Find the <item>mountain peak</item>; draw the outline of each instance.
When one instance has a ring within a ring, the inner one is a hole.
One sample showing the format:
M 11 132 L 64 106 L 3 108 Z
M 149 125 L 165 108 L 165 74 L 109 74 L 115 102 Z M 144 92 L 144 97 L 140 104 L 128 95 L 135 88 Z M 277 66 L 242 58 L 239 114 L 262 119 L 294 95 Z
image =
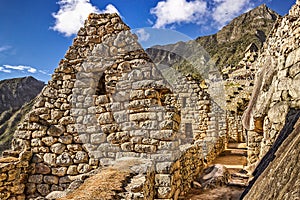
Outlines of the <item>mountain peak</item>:
M 200 37 L 196 39 L 206 50 L 211 56 L 219 68 L 222 68 L 226 65 L 237 65 L 244 56 L 243 51 L 251 44 L 255 44 L 259 50 L 265 41 L 276 20 L 281 16 L 266 6 L 266 3 L 259 6 L 235 18 L 227 25 L 222 28 L 219 32 L 213 35 L 208 36 Z
M 217 39 L 218 43 L 221 43 L 233 41 L 237 40 L 253 31 L 260 30 L 264 32 L 268 30 L 265 29 L 270 26 L 268 25 L 271 23 L 273 24 L 280 15 L 266 6 L 266 4 L 263 4 L 239 16 L 234 19 L 227 25 L 223 27 L 221 31 L 217 33 Z M 260 41 L 263 42 L 265 41 Z

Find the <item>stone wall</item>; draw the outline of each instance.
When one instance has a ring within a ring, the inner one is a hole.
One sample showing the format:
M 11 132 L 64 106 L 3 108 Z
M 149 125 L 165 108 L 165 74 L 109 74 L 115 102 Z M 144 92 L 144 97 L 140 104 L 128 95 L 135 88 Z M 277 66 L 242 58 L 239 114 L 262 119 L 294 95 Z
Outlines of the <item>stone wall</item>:
M 225 86 L 226 97 L 226 101 L 227 121 L 228 125 L 227 129 L 228 133 L 228 137 L 229 142 L 247 142 L 247 133 L 245 129 L 242 124 L 242 117 L 243 113 L 246 109 L 248 103 L 250 99 L 253 89 L 255 73 L 257 71 L 255 63 L 259 54 L 257 46 L 253 42 L 245 51 L 245 55 L 243 59 L 239 62 L 237 66 L 230 66 L 222 70 L 223 77 L 225 80 L 224 86 Z
M 273 28 L 260 56 L 259 56 L 257 65 L 259 69 L 256 75 L 255 86 L 248 108 L 245 112 L 243 122 L 245 126 L 249 131 L 248 137 L 249 139 L 249 147 L 250 153 L 248 158 L 251 164 L 254 164 L 261 159 L 273 144 L 284 125 L 288 112 L 292 109 L 300 109 L 300 92 L 299 88 L 300 80 L 300 44 L 300 32 L 299 23 L 300 25 L 299 15 L 300 5 L 298 0 L 295 6 L 293 6 L 288 15 L 278 20 Z
M 135 165 L 132 180 L 143 178 L 143 186 L 136 190 L 129 187 L 125 195 L 129 198 L 142 198 L 146 195 L 158 199 L 176 198 L 188 188 L 192 181 L 205 164 L 211 162 L 219 152 L 223 150 L 226 139 L 226 124 L 224 112 L 218 104 L 212 101 L 209 94 L 194 81 L 186 77 L 182 77 L 187 84 L 178 92 L 168 83 L 138 43 L 136 36 L 130 33 L 129 29 L 116 14 L 91 14 L 85 23 L 85 27 L 80 29 L 77 36 L 53 75 L 47 86 L 43 90 L 36 100 L 32 111 L 26 115 L 25 119 L 19 126 L 15 134 L 12 147 L 12 151 L 29 151 L 33 153 L 28 172 L 23 171 L 27 175 L 25 192 L 27 200 L 46 196 L 53 191 L 61 191 L 70 188 L 75 180 L 82 180 L 85 174 L 102 167 L 112 165 L 118 160 L 138 158 L 153 164 L 144 166 L 143 171 Z M 10 189 L 4 188 L 4 196 L 8 194 Z
M 0 158 L 0 199 L 12 199 L 23 200 L 25 199 L 25 195 L 24 193 L 25 189 L 25 185 L 27 182 L 28 177 L 28 173 L 30 169 L 30 161 L 32 154 L 30 151 L 24 151 L 20 153 L 20 155 L 16 152 L 12 152 L 10 153 L 15 154 L 11 156 L 7 154 L 5 158 Z M 19 155 L 18 158 L 17 157 L 16 159 L 17 155 Z

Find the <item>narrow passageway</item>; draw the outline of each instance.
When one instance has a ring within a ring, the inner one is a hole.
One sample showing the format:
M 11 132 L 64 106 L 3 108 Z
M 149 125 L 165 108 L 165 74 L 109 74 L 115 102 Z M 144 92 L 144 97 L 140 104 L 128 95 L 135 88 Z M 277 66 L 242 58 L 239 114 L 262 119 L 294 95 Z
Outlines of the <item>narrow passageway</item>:
M 245 169 L 244 169 L 247 164 L 247 151 L 245 143 L 229 143 L 226 150 L 219 155 L 210 166 L 216 166 L 219 168 L 224 166 L 225 171 L 224 171 L 222 176 L 225 177 L 224 183 L 215 180 L 211 181 L 213 184 L 209 186 L 205 186 L 203 179 L 193 183 L 193 188 L 184 196 L 179 199 L 186 200 L 237 200 L 239 199 L 247 184 L 249 178 Z M 211 177 L 219 179 L 221 179 L 217 177 Z M 204 177 L 209 175 L 205 175 Z

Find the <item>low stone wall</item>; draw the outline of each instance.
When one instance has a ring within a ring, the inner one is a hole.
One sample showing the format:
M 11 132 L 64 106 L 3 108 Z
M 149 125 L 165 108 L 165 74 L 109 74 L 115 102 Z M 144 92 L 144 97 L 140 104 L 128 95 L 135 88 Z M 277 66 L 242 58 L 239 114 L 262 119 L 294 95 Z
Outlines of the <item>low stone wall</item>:
M 23 151 L 25 152 L 21 152 L 18 158 L 14 157 L 12 157 L 9 155 L 5 155 L 5 157 L 0 158 L 0 199 L 3 200 L 8 200 L 6 199 L 13 200 L 25 200 L 25 186 L 27 182 L 28 178 L 28 174 L 30 170 L 30 161 L 32 154 L 30 151 Z M 17 152 L 14 156 L 18 156 Z

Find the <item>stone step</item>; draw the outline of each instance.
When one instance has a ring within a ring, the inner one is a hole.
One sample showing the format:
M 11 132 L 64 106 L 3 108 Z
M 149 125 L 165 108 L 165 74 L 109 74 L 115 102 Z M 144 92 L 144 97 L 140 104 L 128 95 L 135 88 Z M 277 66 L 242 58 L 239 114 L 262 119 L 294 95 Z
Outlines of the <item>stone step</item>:
M 244 169 L 244 165 L 235 165 L 227 164 L 223 164 L 223 166 L 224 166 L 228 169 Z
M 248 184 L 248 182 L 243 180 L 228 180 L 227 186 L 228 185 L 229 186 L 233 186 L 246 187 Z
M 238 155 L 247 156 L 247 150 L 245 149 L 234 149 L 230 148 L 229 150 L 228 148 L 224 150 L 225 154 L 233 154 Z
M 228 143 L 227 148 L 230 149 L 247 149 L 247 147 L 246 143 Z

